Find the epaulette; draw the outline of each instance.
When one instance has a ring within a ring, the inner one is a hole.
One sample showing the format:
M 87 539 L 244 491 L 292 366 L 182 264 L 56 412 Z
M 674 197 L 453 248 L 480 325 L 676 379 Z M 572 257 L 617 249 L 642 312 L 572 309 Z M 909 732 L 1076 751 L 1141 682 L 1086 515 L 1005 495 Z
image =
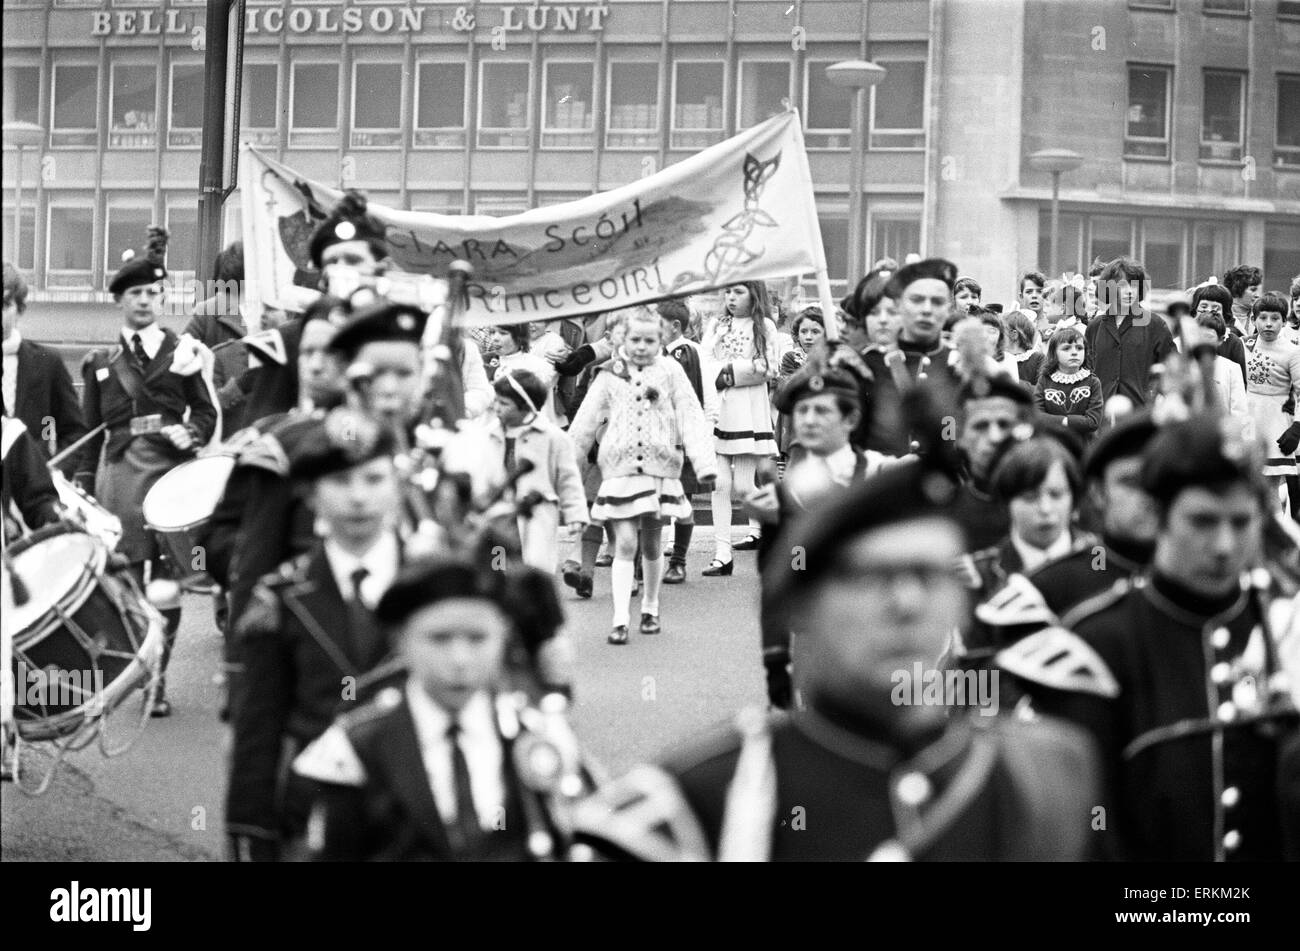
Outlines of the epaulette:
M 1037 574 L 1085 551 L 1090 551 L 1101 543 L 1100 539 L 1091 533 L 1085 532 L 1076 537 L 1068 551 L 1041 564 L 1025 574 L 1030 580 Z
M 730 721 L 716 727 L 691 743 L 685 750 L 675 751 L 666 761 L 665 765 L 674 773 L 681 774 L 695 769 L 721 757 L 735 754 L 742 746 L 743 736 L 734 723 Z M 774 713 L 773 717 L 785 715 Z
M 1061 626 L 1071 630 L 1077 627 L 1078 623 L 1095 614 L 1112 606 L 1136 588 L 1146 584 L 1142 577 L 1131 577 L 1117 580 L 1111 587 L 1082 601 L 1069 610 L 1061 619 Z
M 287 477 L 289 473 L 289 459 L 280 440 L 270 433 L 263 433 L 246 445 L 239 454 L 238 465 L 264 469 L 282 477 Z
M 306 571 L 311 558 L 311 552 L 304 552 L 281 563 L 276 570 L 265 575 L 259 583 L 272 587 L 281 587 L 287 584 L 300 582 L 305 580 Z
M 81 370 L 83 374 L 88 367 L 95 365 L 102 359 L 106 362 L 111 362 L 111 358 L 107 349 L 101 347 L 91 349 L 83 356 L 81 364 Z
M 393 685 L 380 690 L 368 701 L 342 713 L 336 718 L 336 724 L 347 732 L 388 715 L 401 704 L 403 697 L 402 689 Z
M 1117 697 L 1120 692 L 1118 682 L 1099 654 L 1078 635 L 1061 627 L 1051 627 L 1026 637 L 997 653 L 995 663 L 1004 670 L 1032 683 L 1061 691 L 1090 694 L 1107 698 Z
M 638 766 L 621 778 L 604 786 L 594 795 L 576 804 L 572 813 L 575 858 L 582 859 L 599 855 L 651 862 L 708 861 L 709 850 L 703 831 L 673 777 L 656 766 Z
M 263 578 L 252 590 L 247 604 L 236 625 L 236 634 L 240 637 L 254 637 L 272 635 L 279 631 L 282 617 L 280 600 Z
M 978 605 L 974 612 L 977 619 L 986 624 L 996 627 L 1009 627 L 1030 624 L 1054 624 L 1058 620 L 1046 603 L 1041 593 L 1025 575 L 1017 573 L 1010 576 L 1004 586 L 985 602 Z
M 341 723 L 336 722 L 304 749 L 293 761 L 293 771 L 303 777 L 332 785 L 360 787 L 365 784 L 367 774 Z

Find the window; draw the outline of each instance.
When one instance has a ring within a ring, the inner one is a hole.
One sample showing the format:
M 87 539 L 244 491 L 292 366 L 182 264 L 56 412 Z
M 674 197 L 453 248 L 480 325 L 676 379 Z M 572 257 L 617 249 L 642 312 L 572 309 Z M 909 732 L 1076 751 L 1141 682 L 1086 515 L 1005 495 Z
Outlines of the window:
M 1174 10 L 1174 0 L 1130 0 L 1129 6 L 1135 8 L 1146 8 L 1170 10 Z
M 3 121 L 7 123 L 16 121 L 40 124 L 39 98 L 40 94 L 40 66 L 6 66 L 3 71 Z
M 885 215 L 872 215 L 872 226 L 871 231 L 872 241 L 868 257 L 873 261 L 886 257 L 891 257 L 901 263 L 909 253 L 920 253 L 920 222 L 919 215 L 889 214 Z
M 124 251 L 133 250 L 139 255 L 148 239 L 148 228 L 155 223 L 152 207 L 147 205 L 119 206 L 110 205 L 107 209 L 105 240 L 105 286 L 122 265 Z
M 47 235 L 47 287 L 90 287 L 92 281 L 94 213 L 92 207 L 56 206 L 49 208 Z
M 1279 75 L 1277 82 L 1275 145 L 1274 160 L 1275 165 L 1300 168 L 1300 76 Z
M 1249 15 L 1249 0 L 1203 0 L 1203 9 L 1205 13 L 1227 13 L 1243 15 Z
M 1168 108 L 1169 78 L 1170 70 L 1162 67 L 1144 66 L 1129 66 L 1128 107 L 1126 117 L 1125 156 L 1137 157 L 1167 158 L 1169 150 Z
M 806 65 L 805 100 L 804 112 L 806 129 L 806 144 L 812 148 L 847 149 L 850 143 L 850 137 L 853 90 L 847 87 L 833 85 L 826 75 L 826 68 L 839 60 L 809 60 Z
M 862 268 L 856 268 L 850 273 L 848 254 L 849 224 L 847 210 L 841 206 L 837 209 L 818 209 L 818 221 L 827 263 L 827 271 L 834 291 L 843 294 L 850 285 L 850 280 L 856 281 Z
M 1142 235 L 1142 251 L 1140 258 L 1153 285 L 1159 287 L 1186 287 L 1189 282 L 1185 281 L 1183 270 L 1184 222 L 1174 219 L 1145 219 L 1141 221 Z
M 924 121 L 925 105 L 925 63 L 921 61 L 880 62 L 887 71 L 884 81 L 872 89 L 870 139 L 869 147 L 873 149 L 922 149 L 925 141 Z
M 205 77 L 203 63 L 191 63 L 173 63 L 171 68 L 169 122 L 167 143 L 169 147 L 200 147 L 203 126 Z
M 351 147 L 358 148 L 394 147 L 401 145 L 401 133 L 403 66 L 399 63 L 357 62 L 353 66 L 353 85 Z
M 52 68 L 54 79 L 51 130 L 51 145 L 93 147 L 97 144 L 98 108 L 98 68 L 94 66 L 56 65 Z
M 1279 18 L 1300 18 L 1300 0 L 1278 0 L 1277 7 L 1277 14 Z
M 1266 287 L 1280 291 L 1284 296 L 1288 295 L 1291 279 L 1300 272 L 1300 225 L 1273 223 L 1266 223 L 1265 231 L 1263 270 Z
M 1083 262 L 1083 244 L 1082 240 L 1084 216 L 1062 212 L 1059 217 L 1059 238 L 1057 272 L 1086 273 L 1086 264 L 1091 264 L 1091 259 Z M 1048 272 L 1052 269 L 1050 241 L 1051 237 L 1051 224 L 1050 209 L 1043 207 L 1039 211 L 1038 222 L 1039 228 L 1038 257 L 1042 270 Z
M 410 193 L 410 207 L 413 212 L 429 212 L 447 215 L 460 215 L 464 213 L 464 197 L 462 192 L 458 190 L 453 192 L 424 192 Z
M 518 214 L 528 210 L 529 206 L 526 195 L 522 194 L 481 193 L 474 196 L 474 214 L 502 217 Z
M 169 204 L 167 208 L 166 226 L 170 234 L 167 255 L 167 267 L 170 272 L 197 272 L 198 211 L 196 205 L 182 204 Z
M 1191 279 L 1188 283 L 1199 283 L 1213 275 L 1221 278 L 1226 271 L 1240 262 L 1240 229 L 1238 224 L 1226 222 L 1198 222 L 1194 226 L 1193 263 Z
M 416 125 L 413 144 L 418 147 L 449 148 L 462 148 L 465 144 L 466 108 L 466 66 L 462 63 L 426 62 L 417 64 L 416 89 Z
M 1095 216 L 1090 218 L 1089 251 L 1087 257 L 1089 262 L 1098 258 L 1106 263 L 1118 257 L 1132 255 L 1132 234 L 1133 220 L 1125 217 Z
M 112 67 L 109 148 L 153 148 L 157 141 L 157 117 L 156 108 L 157 86 L 157 67 L 153 64 L 116 64 Z
M 589 62 L 547 61 L 544 66 L 544 82 L 545 94 L 543 114 L 542 146 L 550 148 L 590 148 L 594 146 L 594 65 Z
M 655 62 L 610 62 L 609 69 L 606 148 L 659 148 L 659 64 Z
M 483 148 L 526 148 L 529 144 L 529 131 L 531 123 L 530 92 L 531 64 L 524 62 L 485 61 L 481 63 L 479 90 L 478 128 L 478 147 Z
M 34 269 L 35 251 L 35 210 L 31 201 L 25 198 L 22 214 L 20 245 L 17 267 L 21 270 L 30 272 Z M 14 210 L 12 206 L 5 206 L 3 214 L 3 232 L 0 236 L 0 253 L 5 261 L 14 261 L 13 239 L 14 235 Z
M 749 128 L 785 111 L 790 98 L 791 67 L 789 62 L 779 61 L 750 61 L 741 61 L 739 70 L 738 109 L 738 128 Z
M 277 130 L 279 111 L 279 66 L 274 63 L 252 63 L 245 61 L 243 68 L 240 132 L 241 141 L 257 146 L 276 147 L 279 141 Z
M 1204 75 L 1204 82 L 1200 156 L 1201 160 L 1240 162 L 1243 154 L 1244 130 L 1245 75 L 1240 73 L 1208 71 Z
M 291 110 L 290 147 L 336 147 L 338 143 L 338 127 L 339 67 L 337 63 L 294 63 L 291 72 Z
M 725 64 L 718 61 L 701 62 L 679 61 L 674 63 L 673 82 L 673 110 L 670 131 L 670 148 L 700 149 L 721 141 L 724 133 L 723 106 L 725 90 Z

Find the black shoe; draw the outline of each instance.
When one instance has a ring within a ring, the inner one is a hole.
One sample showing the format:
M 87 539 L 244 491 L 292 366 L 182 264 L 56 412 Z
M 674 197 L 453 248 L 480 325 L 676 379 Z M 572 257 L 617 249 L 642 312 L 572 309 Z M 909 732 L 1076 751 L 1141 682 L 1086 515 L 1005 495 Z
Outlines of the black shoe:
M 576 593 L 580 598 L 589 599 L 592 597 L 594 589 L 594 576 L 589 572 L 580 570 L 577 583 L 574 585 Z
M 726 562 L 725 563 L 715 558 L 711 562 L 709 567 L 702 572 L 702 575 L 707 577 L 726 576 L 732 575 L 734 567 L 734 559 Z
M 618 625 L 613 628 L 607 638 L 607 643 L 615 645 L 624 645 L 628 643 L 629 635 L 627 625 Z
M 597 557 L 593 565 L 598 568 L 607 568 L 611 566 L 613 562 L 613 556 L 610 552 Z
M 746 538 L 732 546 L 733 550 L 739 550 L 743 551 L 756 550 L 760 547 L 761 540 L 759 535 L 750 534 Z
M 167 699 L 161 695 L 156 697 L 150 709 L 150 717 L 155 718 L 165 718 L 170 716 L 172 711 L 171 705 Z
M 686 578 L 685 567 L 684 563 L 670 563 L 667 567 L 662 580 L 663 584 L 681 584 L 685 582 Z
M 661 633 L 662 629 L 659 618 L 655 615 L 647 613 L 641 613 L 640 632 L 645 635 L 652 635 Z
M 566 560 L 563 564 L 561 569 L 563 582 L 568 586 L 577 590 L 581 581 L 581 567 L 578 562 L 571 560 Z

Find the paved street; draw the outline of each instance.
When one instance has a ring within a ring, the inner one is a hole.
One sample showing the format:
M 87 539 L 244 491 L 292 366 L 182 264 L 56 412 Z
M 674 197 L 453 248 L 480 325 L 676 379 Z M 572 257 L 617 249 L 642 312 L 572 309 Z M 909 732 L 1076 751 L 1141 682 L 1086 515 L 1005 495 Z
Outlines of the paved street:
M 95 747 L 70 755 L 46 796 L 31 800 L 6 783 L 1 794 L 3 860 L 93 860 L 162 861 L 212 860 L 222 855 L 225 731 L 216 719 L 217 691 L 212 681 L 220 657 L 220 642 L 212 623 L 208 599 L 190 594 L 168 685 L 175 712 L 171 720 L 151 721 L 136 746 L 118 759 L 104 759 Z M 712 554 L 698 529 L 685 586 L 665 587 L 661 607 L 664 633 L 655 639 L 634 633 L 626 648 L 605 644 L 609 624 L 608 569 L 598 571 L 595 598 L 582 602 L 563 589 L 577 656 L 576 728 L 587 746 L 606 768 L 617 773 L 726 717 L 742 705 L 764 700 L 756 624 L 758 595 L 753 553 L 737 553 L 737 572 L 732 578 L 708 579 L 699 576 Z M 127 731 L 132 711 L 119 709 L 112 726 Z M 44 755 L 26 755 L 25 768 L 40 768 L 50 761 Z

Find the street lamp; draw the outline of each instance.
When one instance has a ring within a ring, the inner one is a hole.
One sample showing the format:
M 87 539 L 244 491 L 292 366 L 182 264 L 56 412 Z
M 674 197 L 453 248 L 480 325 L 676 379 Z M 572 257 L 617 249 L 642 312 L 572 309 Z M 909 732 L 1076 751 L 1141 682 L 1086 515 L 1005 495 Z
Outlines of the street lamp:
M 1045 149 L 1029 154 L 1028 159 L 1030 167 L 1036 170 L 1049 172 L 1052 176 L 1051 220 L 1050 229 L 1050 274 L 1054 276 L 1060 273 L 1058 256 L 1059 252 L 1059 193 L 1060 177 L 1063 172 L 1073 171 L 1082 165 L 1083 157 L 1077 153 L 1066 149 Z
M 21 121 L 3 123 L 3 139 L 5 144 L 16 147 L 18 152 L 15 186 L 15 213 L 13 251 L 13 263 L 15 268 L 21 269 L 21 228 L 23 197 L 23 166 L 25 149 L 41 147 L 45 138 L 45 129 L 34 123 Z
M 874 63 L 861 60 L 835 62 L 826 68 L 827 79 L 834 85 L 853 89 L 850 154 L 849 259 L 849 273 L 846 277 L 851 285 L 864 264 L 865 254 L 865 241 L 862 202 L 864 155 L 863 107 L 866 90 L 880 83 L 886 77 L 886 69 Z

